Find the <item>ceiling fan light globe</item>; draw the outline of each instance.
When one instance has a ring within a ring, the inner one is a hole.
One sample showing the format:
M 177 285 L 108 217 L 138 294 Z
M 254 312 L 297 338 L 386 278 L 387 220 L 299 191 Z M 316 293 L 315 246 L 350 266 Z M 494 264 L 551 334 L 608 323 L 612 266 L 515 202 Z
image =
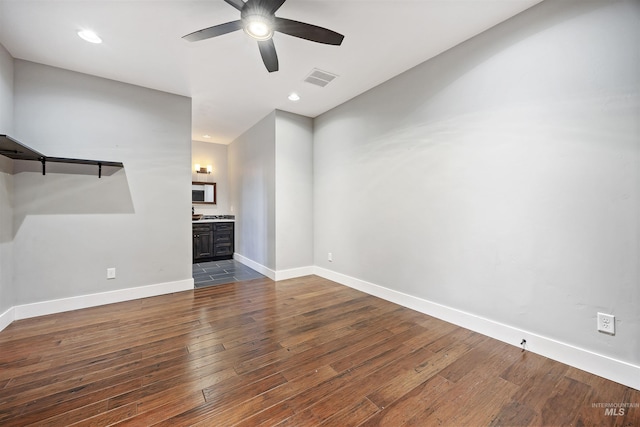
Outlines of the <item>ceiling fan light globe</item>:
M 261 15 L 253 15 L 245 18 L 244 21 L 244 30 L 248 35 L 257 40 L 266 40 L 270 39 L 273 35 L 273 25 L 269 19 Z

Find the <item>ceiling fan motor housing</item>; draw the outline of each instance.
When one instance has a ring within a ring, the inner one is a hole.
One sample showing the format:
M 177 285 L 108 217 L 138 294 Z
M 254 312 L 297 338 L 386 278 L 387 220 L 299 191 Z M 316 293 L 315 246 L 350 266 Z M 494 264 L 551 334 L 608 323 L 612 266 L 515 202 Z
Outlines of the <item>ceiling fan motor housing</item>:
M 244 6 L 241 12 L 241 19 L 244 31 L 250 36 L 258 40 L 269 40 L 273 35 L 275 27 L 275 15 L 257 6 Z

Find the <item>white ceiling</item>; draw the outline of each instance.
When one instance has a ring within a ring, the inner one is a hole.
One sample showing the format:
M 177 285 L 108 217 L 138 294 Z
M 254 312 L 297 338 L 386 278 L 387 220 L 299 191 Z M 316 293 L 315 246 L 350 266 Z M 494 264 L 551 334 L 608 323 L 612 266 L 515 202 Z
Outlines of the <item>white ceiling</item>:
M 227 144 L 273 110 L 278 109 L 311 117 L 315 117 L 332 108 L 536 4 L 542 0 L 288 0 L 275 15 L 325 27 L 346 35 L 341 47 L 318 44 L 278 33 L 273 37 L 280 63 L 280 72 L 268 73 L 263 64 L 255 41 L 241 31 L 193 43 L 182 40 L 182 36 L 200 29 L 238 19 L 240 13 L 222 0 L 0 0 L 0 42 L 14 57 L 186 96 L 193 98 L 192 138 L 196 140 Z M 340 76 L 323 89 L 302 81 L 314 67 Z M 94 30 L 105 42 L 99 45 L 90 44 L 77 37 L 77 31 L 86 28 Z M 302 99 L 294 103 L 286 98 L 294 90 Z

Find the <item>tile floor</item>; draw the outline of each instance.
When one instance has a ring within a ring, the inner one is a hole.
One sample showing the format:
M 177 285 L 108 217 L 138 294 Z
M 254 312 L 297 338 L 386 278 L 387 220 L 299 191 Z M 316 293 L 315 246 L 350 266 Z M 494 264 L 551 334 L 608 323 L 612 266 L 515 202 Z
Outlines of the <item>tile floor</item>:
M 222 260 L 220 261 L 213 261 L 193 264 L 192 268 L 192 272 L 196 288 L 240 281 L 256 279 L 266 277 L 250 268 L 234 260 Z

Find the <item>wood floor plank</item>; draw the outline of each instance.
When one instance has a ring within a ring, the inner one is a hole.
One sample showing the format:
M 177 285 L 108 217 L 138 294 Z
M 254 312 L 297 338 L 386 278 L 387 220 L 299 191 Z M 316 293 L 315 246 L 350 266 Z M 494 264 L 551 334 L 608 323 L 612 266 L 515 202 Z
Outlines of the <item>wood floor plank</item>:
M 575 417 L 575 413 L 568 413 L 564 408 L 568 407 L 577 408 L 584 406 L 584 402 L 590 391 L 590 387 L 582 382 L 564 376 L 558 383 L 542 408 L 540 415 L 539 420 L 534 418 L 534 422 L 538 422 L 542 425 L 567 425 L 571 423 Z
M 0 425 L 4 426 L 22 426 L 32 424 L 37 424 L 42 421 L 80 408 L 84 408 L 93 403 L 107 399 L 112 396 L 116 396 L 127 392 L 139 388 L 141 384 L 141 380 L 138 378 L 104 389 L 92 393 L 88 393 L 75 397 L 72 392 L 68 394 L 44 396 L 23 406 L 10 408 L 16 410 L 5 413 L 0 405 Z M 94 416 L 90 410 L 86 417 Z
M 156 406 L 146 405 L 146 410 L 142 408 L 139 403 L 136 414 L 113 424 L 115 426 L 121 427 L 130 426 L 150 426 L 156 424 L 181 413 L 205 403 L 204 397 L 200 391 L 196 391 L 185 395 L 175 395 L 168 401 L 162 405 Z
M 474 389 L 469 386 L 468 391 L 472 391 L 461 395 L 461 398 L 457 401 L 459 405 L 457 410 L 453 415 L 448 417 L 451 423 L 455 425 L 475 425 L 482 426 L 489 425 L 491 421 L 495 418 L 501 407 L 511 402 L 511 398 L 516 388 L 510 383 L 496 376 L 492 376 L 484 381 L 484 387 Z M 438 412 L 442 415 L 442 410 Z
M 437 395 L 429 411 L 424 412 L 406 423 L 408 425 L 431 425 L 441 422 L 445 419 L 453 425 L 487 425 L 494 419 L 501 407 L 510 402 L 514 393 L 518 390 L 517 386 L 498 376 L 521 355 L 517 348 L 498 342 L 483 341 L 437 374 L 454 383 L 447 392 Z
M 137 412 L 137 405 L 135 402 L 112 410 L 110 410 L 97 415 L 72 424 L 65 424 L 74 427 L 96 427 L 109 426 L 121 421 L 135 416 Z
M 138 352 L 133 352 L 129 349 L 101 355 L 100 356 L 91 355 L 86 359 L 75 362 L 59 365 L 52 367 L 50 362 L 39 363 L 31 369 L 26 371 L 20 370 L 13 370 L 14 376 L 11 381 L 11 387 L 17 387 L 26 384 L 33 384 L 46 379 L 45 383 L 48 382 L 54 382 L 61 378 L 69 378 L 75 372 L 85 372 L 89 369 L 98 371 L 107 367 L 127 364 L 141 359 L 142 355 Z M 4 372 L 8 375 L 11 371 Z
M 338 427 L 348 427 L 361 425 L 364 421 L 380 411 L 380 409 L 368 399 L 364 397 L 364 399 L 337 412 L 322 421 L 319 426 L 327 427 L 331 426 Z
M 394 427 L 403 425 L 410 420 L 420 414 L 430 415 L 436 408 L 432 405 L 433 397 L 445 393 L 453 385 L 450 381 L 438 375 L 435 375 L 417 385 L 401 396 L 388 399 L 381 404 L 374 402 L 381 410 L 360 425 L 364 427 L 382 426 L 387 427 Z M 374 396 L 378 394 L 374 392 Z
M 536 411 L 525 404 L 512 400 L 512 401 L 501 407 L 498 413 L 494 417 L 489 426 L 493 427 L 506 426 L 527 426 L 532 425 L 533 420 L 536 416 Z M 590 425 L 596 425 L 594 424 L 585 424 L 585 426 Z
M 640 425 L 640 392 L 479 334 L 313 275 L 275 283 L 267 278 L 233 283 L 18 321 L 0 332 L 0 426 L 152 426 L 317 426 L 546 425 Z M 605 403 L 627 403 L 624 413 L 605 414 Z
M 372 393 L 367 397 L 380 408 L 386 408 L 396 401 L 405 399 L 405 393 L 410 392 L 436 375 L 471 349 L 463 342 L 453 343 L 447 350 L 434 353 L 425 346 L 421 351 L 425 354 L 425 358 L 411 370 L 406 371 L 396 377 L 382 386 Z
M 315 425 L 321 423 L 326 416 L 334 411 L 344 410 L 351 405 L 355 405 L 360 400 L 407 372 L 412 371 L 433 355 L 429 350 L 421 349 L 410 353 L 402 345 L 398 346 L 397 341 L 388 340 L 380 352 L 374 352 L 367 360 L 359 360 L 359 364 L 348 367 L 343 372 L 348 372 L 365 368 L 370 369 L 370 373 L 366 375 L 360 375 L 343 384 L 336 385 L 326 397 L 318 399 L 305 409 L 297 413 L 279 425 L 285 426 L 306 425 Z M 417 329 L 423 327 L 416 325 Z
M 216 370 L 212 370 L 206 365 L 201 368 L 190 370 L 182 375 L 175 375 L 171 377 L 145 385 L 142 384 L 143 379 L 140 379 L 140 386 L 126 393 L 122 393 L 109 399 L 109 407 L 112 408 L 123 406 L 132 401 L 141 402 L 146 402 L 150 400 L 164 398 L 164 393 L 170 390 L 176 389 L 192 391 L 202 390 L 207 387 L 211 387 L 217 384 L 222 383 L 237 376 L 234 370 L 231 368 Z
M 157 424 L 159 426 L 189 426 L 209 418 L 212 412 L 234 407 L 243 402 L 277 387 L 287 382 L 287 381 L 280 373 L 264 378 L 256 382 L 233 388 L 217 389 L 209 389 L 205 394 L 206 402 L 200 405 Z
M 162 354 L 146 359 L 142 359 L 123 366 L 119 366 L 115 369 L 106 369 L 99 371 L 93 371 L 77 376 L 66 379 L 60 379 L 52 383 L 46 377 L 39 381 L 30 383 L 17 387 L 10 387 L 1 391 L 2 405 L 14 406 L 28 403 L 45 391 L 51 395 L 57 395 L 59 403 L 64 396 L 76 396 L 110 387 L 114 385 L 126 382 L 131 378 L 143 379 L 165 364 L 171 364 L 177 356 L 179 361 L 181 352 L 179 351 L 169 355 Z M 168 360 L 163 360 L 168 357 Z
M 513 400 L 529 407 L 536 411 L 536 415 L 540 413 L 549 396 L 559 381 L 563 378 L 569 367 L 546 358 L 542 358 L 542 363 L 536 368 L 524 375 L 528 379 L 522 383 L 517 391 L 513 396 Z M 526 357 L 540 357 L 542 356 L 528 354 Z
M 582 405 L 578 407 L 578 411 L 575 415 L 573 422 L 574 425 L 594 426 L 598 425 L 603 426 L 627 426 L 640 425 L 640 391 L 621 387 L 616 383 L 610 381 L 598 376 L 593 375 L 581 370 L 572 367 L 568 369 L 566 377 L 579 381 L 584 384 L 590 386 L 590 390 Z M 607 415 L 605 405 L 613 403 L 625 405 L 624 414 L 619 413 L 622 411 L 616 409 L 616 415 Z
M 64 425 L 68 425 L 88 419 L 106 412 L 109 410 L 107 400 L 103 400 L 75 409 L 69 410 L 44 420 L 39 420 L 35 423 L 30 425 L 41 427 L 54 427 Z
M 234 426 L 252 415 L 267 411 L 275 405 L 288 399 L 337 375 L 335 371 L 328 366 L 323 366 L 313 371 L 285 383 L 256 396 L 248 400 L 245 400 L 236 405 L 224 410 L 214 410 L 204 419 L 197 424 L 203 427 L 214 425 Z

